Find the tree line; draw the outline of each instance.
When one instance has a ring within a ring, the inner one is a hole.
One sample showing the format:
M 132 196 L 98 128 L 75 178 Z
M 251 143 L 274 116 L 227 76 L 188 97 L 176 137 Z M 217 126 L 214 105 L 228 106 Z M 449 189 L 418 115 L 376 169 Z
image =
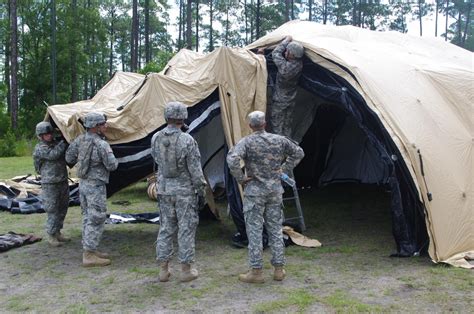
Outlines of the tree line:
M 157 0 L 0 0 L 0 101 L 0 138 L 9 132 L 19 136 L 32 136 L 35 124 L 44 116 L 45 106 L 71 102 L 91 98 L 111 77 L 116 70 L 146 73 L 161 70 L 174 53 L 183 48 L 207 52 L 212 51 L 220 46 L 243 46 L 263 36 L 287 21 L 295 19 L 308 20 L 324 24 L 349 25 L 375 30 L 391 30 L 406 32 L 408 21 L 419 21 L 420 36 L 423 36 L 423 24 L 425 16 L 434 13 L 436 20 L 444 16 L 446 21 L 444 29 L 435 28 L 435 35 L 462 47 L 474 51 L 474 44 L 472 14 L 472 0 L 434 0 L 432 4 L 421 0 L 394 0 L 386 1 L 362 0 Z

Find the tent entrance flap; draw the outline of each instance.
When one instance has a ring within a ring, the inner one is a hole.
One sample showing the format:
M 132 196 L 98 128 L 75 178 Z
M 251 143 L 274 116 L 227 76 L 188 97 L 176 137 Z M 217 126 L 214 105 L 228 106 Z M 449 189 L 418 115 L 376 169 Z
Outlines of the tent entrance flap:
M 411 256 L 427 248 L 427 235 L 423 207 L 419 200 L 417 189 L 398 149 L 377 115 L 368 107 L 363 98 L 347 81 L 305 57 L 303 71 L 300 82 L 293 123 L 293 137 L 300 142 L 306 154 L 302 162 L 294 171 L 298 182 L 304 185 L 319 186 L 337 182 L 355 182 L 382 185 L 391 192 L 392 229 L 397 248 L 397 256 Z M 270 86 L 276 77 L 276 68 L 271 59 L 271 55 L 266 55 Z

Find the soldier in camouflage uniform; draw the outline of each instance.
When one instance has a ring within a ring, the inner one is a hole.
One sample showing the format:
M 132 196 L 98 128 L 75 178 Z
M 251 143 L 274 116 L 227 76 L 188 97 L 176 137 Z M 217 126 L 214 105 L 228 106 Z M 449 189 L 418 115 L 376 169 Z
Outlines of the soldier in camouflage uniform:
M 255 111 L 249 114 L 249 125 L 254 132 L 239 141 L 229 152 L 227 156 L 227 162 L 232 175 L 236 178 L 237 182 L 243 185 L 244 189 L 243 209 L 248 240 L 249 263 L 250 269 L 247 273 L 239 276 L 240 281 L 251 283 L 260 283 L 264 282 L 262 271 L 263 264 L 262 249 L 262 233 L 264 223 L 268 233 L 269 243 L 272 253 L 272 258 L 271 262 L 274 267 L 274 274 L 273 279 L 280 281 L 284 279 L 285 275 L 284 265 L 285 265 L 283 236 L 282 231 L 283 214 L 281 206 L 283 190 L 280 177 L 282 173 L 290 173 L 304 156 L 303 150 L 294 142 L 286 137 L 265 132 L 265 114 L 259 111 Z M 242 160 L 245 164 L 245 170 L 243 173 L 240 164 Z
M 85 115 L 84 124 L 87 132 L 74 140 L 66 152 L 66 162 L 73 165 L 77 163 L 77 174 L 80 179 L 80 183 L 79 187 L 81 208 L 83 216 L 83 229 L 82 233 L 83 253 L 83 267 L 104 266 L 111 264 L 108 254 L 97 250 L 104 229 L 104 225 L 106 218 L 106 185 L 109 179 L 109 172 L 116 170 L 118 163 L 109 144 L 102 138 L 107 127 L 105 114 L 92 112 Z
M 195 234 L 199 220 L 198 213 L 198 196 L 203 197 L 206 184 L 202 170 L 200 153 L 196 141 L 188 134 L 181 131 L 184 121 L 187 117 L 187 107 L 179 102 L 171 102 L 165 106 L 164 116 L 168 126 L 155 134 L 151 141 L 151 154 L 158 167 L 156 171 L 158 203 L 160 211 L 160 227 L 156 245 L 157 259 L 161 267 L 159 278 L 161 282 L 168 281 L 170 276 L 169 264 L 173 251 L 173 235 L 178 232 L 178 260 L 182 265 L 182 274 L 180 279 L 183 283 L 198 278 L 198 271 L 190 266 L 194 262 L 195 250 Z
M 275 84 L 272 96 L 272 102 L 268 109 L 269 113 L 269 119 L 271 132 L 289 137 L 291 136 L 292 118 L 297 92 L 297 86 L 299 78 L 302 72 L 303 65 L 302 58 L 304 54 L 304 49 L 302 45 L 292 41 L 291 36 L 288 36 L 273 50 L 272 55 L 273 60 L 278 70 Z
M 53 246 L 61 246 L 63 242 L 67 242 L 70 240 L 61 234 L 65 217 L 67 213 L 69 200 L 68 176 L 65 159 L 65 153 L 67 146 L 63 140 L 58 141 L 53 138 L 53 128 L 49 122 L 39 122 L 36 127 L 36 134 L 41 141 L 35 147 L 33 155 L 35 169 L 41 176 L 41 186 L 42 190 L 41 195 L 44 208 L 47 214 L 46 231 L 48 235 L 48 243 Z

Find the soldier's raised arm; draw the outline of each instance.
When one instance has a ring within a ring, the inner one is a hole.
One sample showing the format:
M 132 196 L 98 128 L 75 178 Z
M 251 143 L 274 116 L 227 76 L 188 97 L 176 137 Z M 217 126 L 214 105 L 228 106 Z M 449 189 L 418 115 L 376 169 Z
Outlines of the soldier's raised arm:
M 79 151 L 79 147 L 80 139 L 78 138 L 76 138 L 69 146 L 66 151 L 65 157 L 66 161 L 67 164 L 72 167 L 73 166 L 77 163 L 78 159 Z
M 103 164 L 108 171 L 114 171 L 116 170 L 118 166 L 118 162 L 114 155 L 112 150 L 109 144 L 105 141 L 101 141 L 100 144 L 102 149 L 98 150 L 99 153 L 101 157 L 102 161 Z

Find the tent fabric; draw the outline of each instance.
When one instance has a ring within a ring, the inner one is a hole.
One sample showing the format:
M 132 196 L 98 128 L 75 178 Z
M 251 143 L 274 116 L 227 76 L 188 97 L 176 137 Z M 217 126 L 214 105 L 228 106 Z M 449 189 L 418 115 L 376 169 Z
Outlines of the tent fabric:
M 474 213 L 473 209 L 474 187 L 473 181 L 474 127 L 474 82 L 473 53 L 438 39 L 421 38 L 395 32 L 376 32 L 349 26 L 335 26 L 321 25 L 311 22 L 291 21 L 246 47 L 250 49 L 277 45 L 287 34 L 305 47 L 305 54 L 309 59 L 345 79 L 364 99 L 366 103 L 381 121 L 400 151 L 418 189 L 420 198 L 426 209 L 426 222 L 430 240 L 429 253 L 434 262 L 444 262 L 458 266 L 473 268 L 464 258 L 474 252 Z
M 181 101 L 200 115 L 218 99 L 226 150 L 250 132 L 244 117 L 253 110 L 266 110 L 267 68 L 265 58 L 249 51 L 259 47 L 272 47 L 288 35 L 304 45 L 306 58 L 318 69 L 323 69 L 335 77 L 342 78 L 350 89 L 321 87 L 323 92 L 349 104 L 347 108 L 359 120 L 363 119 L 362 113 L 373 115 L 384 128 L 383 133 L 399 152 L 403 167 L 396 169 L 399 182 L 391 180 L 392 190 L 404 197 L 392 198 L 396 202 L 404 199 L 406 185 L 412 185 L 415 192 L 416 201 L 424 205 L 426 224 L 430 240 L 429 254 L 434 262 L 444 262 L 463 267 L 473 267 L 464 259 L 474 254 L 473 172 L 474 118 L 474 77 L 472 53 L 450 44 L 434 39 L 421 38 L 393 32 L 376 32 L 349 26 L 327 26 L 310 22 L 292 21 L 254 42 L 247 49 L 222 47 L 211 53 L 204 55 L 182 49 L 168 64 L 162 72 L 143 75 L 120 72 L 91 100 L 65 105 L 50 106 L 47 112 L 69 141 L 84 131 L 79 119 L 91 110 L 100 110 L 107 114 L 109 125 L 107 136 L 115 153 L 117 148 L 132 147 L 137 143 L 149 146 L 149 137 L 165 124 L 162 116 L 164 105 L 169 101 Z M 235 197 L 240 191 L 228 176 L 229 189 Z M 133 166 L 122 168 L 133 174 L 139 166 L 139 158 Z M 317 90 L 319 82 L 307 80 L 302 84 L 310 84 Z M 372 135 L 371 142 L 380 142 L 380 138 Z M 350 97 L 360 98 L 355 104 Z M 300 130 L 299 137 L 304 136 L 304 130 Z M 368 108 L 358 108 L 362 104 Z

